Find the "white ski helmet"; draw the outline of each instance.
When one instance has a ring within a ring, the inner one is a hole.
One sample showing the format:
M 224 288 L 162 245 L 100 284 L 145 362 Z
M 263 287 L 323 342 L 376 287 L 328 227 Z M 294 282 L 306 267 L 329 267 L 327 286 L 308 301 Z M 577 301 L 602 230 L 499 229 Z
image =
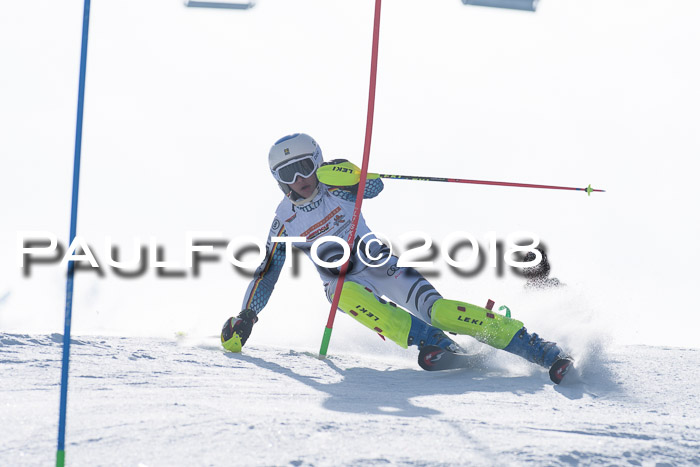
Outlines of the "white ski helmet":
M 269 165 L 272 175 L 278 182 L 280 187 L 285 194 L 289 194 L 292 189 L 288 186 L 296 180 L 297 176 L 304 178 L 311 176 L 320 166 L 323 161 L 322 152 L 320 147 L 313 138 L 303 133 L 297 133 L 280 138 L 271 148 L 269 154 Z

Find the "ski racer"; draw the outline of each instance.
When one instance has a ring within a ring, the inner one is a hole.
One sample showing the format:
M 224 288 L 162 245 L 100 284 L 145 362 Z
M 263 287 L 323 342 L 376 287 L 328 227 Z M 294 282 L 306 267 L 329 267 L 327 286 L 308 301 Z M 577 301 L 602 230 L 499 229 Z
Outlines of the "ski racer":
M 447 300 L 414 268 L 397 266 L 398 258 L 372 234 L 364 219 L 360 214 L 350 263 L 339 301 L 339 308 L 365 326 L 404 348 L 415 345 L 420 349 L 419 364 L 426 370 L 454 368 L 462 349 L 442 331 L 471 336 L 491 346 L 520 356 L 548 369 L 553 382 L 558 384 L 571 366 L 572 360 L 555 344 L 528 332 L 521 322 L 465 302 Z M 272 237 L 303 237 L 304 241 L 294 241 L 293 245 L 310 257 L 313 243 L 327 236 L 348 237 L 361 170 L 346 160 L 335 160 L 324 163 L 321 149 L 314 139 L 302 132 L 280 138 L 271 148 L 269 154 L 269 167 L 285 196 L 277 207 L 267 241 L 266 256 L 256 271 L 245 294 L 240 314 L 227 320 L 222 329 L 221 339 L 224 349 L 238 353 L 248 339 L 261 311 L 267 304 L 285 261 L 286 247 L 285 243 L 272 241 Z M 314 263 L 322 279 L 328 301 L 333 301 L 340 267 L 325 267 Z M 343 257 L 343 247 L 336 242 L 328 241 L 317 246 L 316 256 L 328 264 Z M 363 197 L 373 199 L 383 190 L 383 182 L 375 175 L 368 175 Z

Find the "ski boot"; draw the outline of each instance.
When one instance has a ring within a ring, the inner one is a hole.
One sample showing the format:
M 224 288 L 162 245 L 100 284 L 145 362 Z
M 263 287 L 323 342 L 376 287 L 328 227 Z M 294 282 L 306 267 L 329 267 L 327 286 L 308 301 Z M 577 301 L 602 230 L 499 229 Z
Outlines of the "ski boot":
M 524 326 L 515 335 L 507 346 L 503 350 L 512 353 L 532 362 L 549 369 L 550 379 L 556 384 L 560 383 L 573 364 L 573 359 L 567 356 L 555 343 L 543 340 L 535 333 L 529 334 Z
M 411 327 L 409 331 L 408 342 L 408 346 L 417 345 L 419 350 L 426 346 L 433 346 L 452 352 L 457 352 L 460 350 L 456 343 L 441 330 L 424 322 L 411 314 Z
M 412 321 L 408 339 L 408 345 L 417 345 L 419 349 L 418 363 L 424 370 L 431 371 L 435 371 L 462 368 L 466 368 L 472 365 L 473 361 L 472 356 L 467 355 L 458 345 L 441 330 L 424 322 L 418 318 L 411 315 Z

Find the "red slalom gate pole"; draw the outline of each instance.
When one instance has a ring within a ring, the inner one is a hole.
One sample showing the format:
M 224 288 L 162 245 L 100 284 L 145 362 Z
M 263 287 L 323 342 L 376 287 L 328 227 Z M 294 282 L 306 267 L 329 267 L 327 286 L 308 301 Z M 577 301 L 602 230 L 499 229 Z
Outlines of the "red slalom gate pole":
M 351 221 L 350 231 L 348 237 L 347 242 L 352 252 L 355 237 L 365 190 L 369 161 L 372 134 L 376 84 L 379 33 L 381 6 L 381 0 L 375 0 L 374 23 L 368 105 L 366 129 L 362 164 L 357 196 Z M 349 259 L 342 266 L 335 289 L 333 299 L 319 354 L 320 358 L 326 357 L 335 317 L 346 274 L 350 263 Z

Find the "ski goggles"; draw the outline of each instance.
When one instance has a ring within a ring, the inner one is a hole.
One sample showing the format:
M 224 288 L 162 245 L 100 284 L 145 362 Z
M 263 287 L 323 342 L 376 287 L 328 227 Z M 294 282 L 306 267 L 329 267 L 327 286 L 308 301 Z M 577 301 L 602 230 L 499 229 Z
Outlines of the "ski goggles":
M 287 184 L 293 184 L 298 175 L 304 178 L 310 177 L 315 171 L 317 169 L 313 154 L 309 154 L 303 157 L 293 160 L 279 166 L 272 170 L 274 177 L 280 182 Z

